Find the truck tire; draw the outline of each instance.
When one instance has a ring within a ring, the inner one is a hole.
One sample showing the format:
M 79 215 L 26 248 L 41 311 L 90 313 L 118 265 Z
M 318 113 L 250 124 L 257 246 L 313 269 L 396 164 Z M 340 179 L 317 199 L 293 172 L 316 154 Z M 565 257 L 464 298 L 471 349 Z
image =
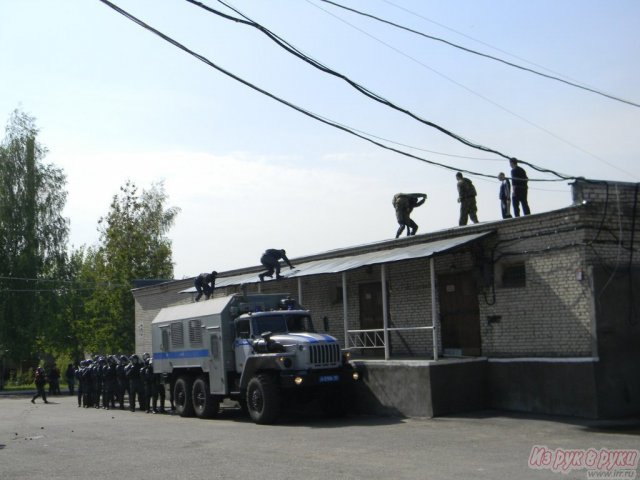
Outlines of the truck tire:
M 176 411 L 181 417 L 190 417 L 194 415 L 192 396 L 192 380 L 187 377 L 180 377 L 175 381 L 174 392 L 174 400 Z
M 279 388 L 272 377 L 268 375 L 262 374 L 251 378 L 247 386 L 246 401 L 247 408 L 250 416 L 253 421 L 258 424 L 269 424 L 274 422 L 278 416 L 280 411 L 280 395 Z
M 199 418 L 211 418 L 216 416 L 219 410 L 219 398 L 210 394 L 208 382 L 202 377 L 198 377 L 193 383 L 192 392 L 192 402 L 195 415 Z

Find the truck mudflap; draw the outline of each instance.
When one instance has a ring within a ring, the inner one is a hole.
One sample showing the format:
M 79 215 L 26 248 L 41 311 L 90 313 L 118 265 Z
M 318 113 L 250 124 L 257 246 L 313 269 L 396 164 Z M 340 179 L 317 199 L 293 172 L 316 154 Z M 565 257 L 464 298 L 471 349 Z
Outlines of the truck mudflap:
M 281 371 L 278 378 L 280 387 L 284 389 L 297 389 L 314 387 L 315 388 L 328 388 L 353 384 L 359 379 L 359 375 L 357 371 L 349 365 L 337 370 L 318 370 L 296 371 Z

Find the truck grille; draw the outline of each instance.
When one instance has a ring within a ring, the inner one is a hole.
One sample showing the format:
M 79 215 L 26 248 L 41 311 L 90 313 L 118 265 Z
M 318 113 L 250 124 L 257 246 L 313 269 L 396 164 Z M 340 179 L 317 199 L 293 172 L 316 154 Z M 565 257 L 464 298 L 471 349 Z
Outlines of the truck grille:
M 312 345 L 310 347 L 310 362 L 313 367 L 320 367 L 333 366 L 340 363 L 340 346 L 336 343 L 330 343 L 332 344 Z

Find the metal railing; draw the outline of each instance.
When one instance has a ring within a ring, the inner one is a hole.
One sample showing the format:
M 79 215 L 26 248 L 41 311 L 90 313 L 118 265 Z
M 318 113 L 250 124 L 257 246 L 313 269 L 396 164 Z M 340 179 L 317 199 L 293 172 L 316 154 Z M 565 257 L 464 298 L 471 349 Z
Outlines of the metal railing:
M 423 326 L 419 327 L 399 327 L 387 328 L 385 333 L 385 328 L 376 329 L 347 330 L 347 338 L 346 345 L 347 349 L 366 349 L 385 348 L 385 358 L 389 357 L 387 345 L 385 342 L 385 336 L 388 338 L 387 332 L 425 331 L 424 330 L 433 331 L 433 326 Z M 436 342 L 434 340 L 434 359 L 438 358 Z

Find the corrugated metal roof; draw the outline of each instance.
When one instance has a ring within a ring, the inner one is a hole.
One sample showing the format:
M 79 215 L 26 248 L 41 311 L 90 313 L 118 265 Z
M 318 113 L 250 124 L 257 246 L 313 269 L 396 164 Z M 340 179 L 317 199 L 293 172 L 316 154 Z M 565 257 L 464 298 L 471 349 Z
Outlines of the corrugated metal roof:
M 339 273 L 369 265 L 381 264 L 428 257 L 450 250 L 488 235 L 493 232 L 483 232 L 402 247 L 365 253 L 349 256 L 312 261 L 295 265 L 295 269 L 290 270 L 286 266 L 280 273 L 287 278 L 294 278 L 304 276 L 335 273 Z M 259 282 L 258 271 L 229 277 L 220 277 L 216 280 L 215 287 L 222 287 Z M 195 287 L 180 291 L 180 293 L 192 293 L 196 291 Z

